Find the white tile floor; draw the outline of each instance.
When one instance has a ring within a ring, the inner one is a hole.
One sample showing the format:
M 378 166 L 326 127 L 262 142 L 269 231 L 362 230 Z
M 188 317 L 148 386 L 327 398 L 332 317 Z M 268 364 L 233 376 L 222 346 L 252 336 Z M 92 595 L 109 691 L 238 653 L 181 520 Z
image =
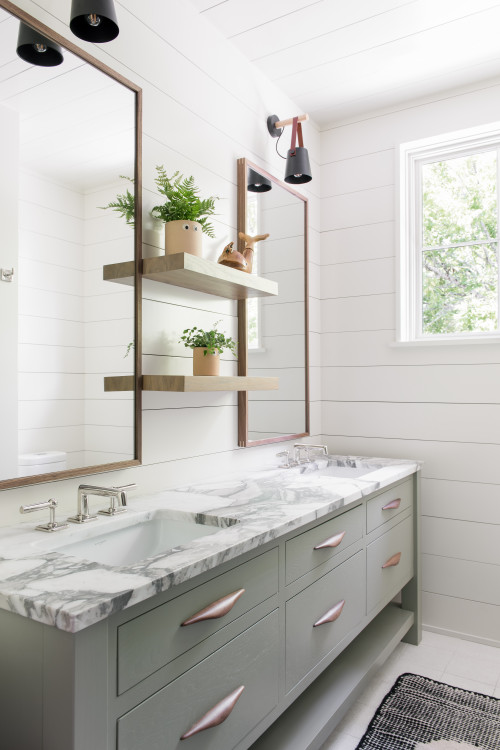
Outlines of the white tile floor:
M 399 675 L 406 672 L 416 673 L 459 687 L 472 690 L 500 698 L 500 648 L 491 647 L 472 642 L 440 635 L 424 631 L 421 643 L 418 648 L 401 642 L 354 705 L 323 745 L 321 750 L 354 750 L 365 732 L 370 721 L 378 706 Z

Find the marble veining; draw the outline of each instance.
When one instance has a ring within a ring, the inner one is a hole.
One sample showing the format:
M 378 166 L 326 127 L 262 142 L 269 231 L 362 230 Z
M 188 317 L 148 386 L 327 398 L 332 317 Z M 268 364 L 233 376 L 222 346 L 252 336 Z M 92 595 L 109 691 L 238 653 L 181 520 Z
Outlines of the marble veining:
M 117 612 L 169 589 L 313 521 L 345 507 L 367 495 L 415 472 L 420 467 L 417 461 L 360 457 L 327 456 L 308 464 L 287 469 L 267 469 L 186 486 L 137 498 L 129 502 L 129 511 L 119 518 L 107 519 L 53 535 L 33 531 L 36 524 L 23 524 L 0 531 L 0 608 L 70 632 L 77 632 Z M 157 510 L 166 510 L 174 517 L 190 518 L 195 522 L 220 526 L 220 530 L 134 564 L 119 566 L 111 566 L 85 560 L 57 551 L 59 547 L 151 518 Z M 344 475 L 350 469 L 367 469 L 363 475 L 350 478 Z

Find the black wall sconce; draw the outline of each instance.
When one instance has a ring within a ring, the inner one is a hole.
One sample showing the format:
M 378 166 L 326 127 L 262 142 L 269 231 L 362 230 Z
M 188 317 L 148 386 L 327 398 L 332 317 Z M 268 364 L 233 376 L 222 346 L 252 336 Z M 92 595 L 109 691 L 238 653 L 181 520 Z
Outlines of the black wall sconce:
M 291 146 L 287 153 L 285 173 L 284 181 L 290 184 L 303 184 L 312 180 L 308 151 L 303 145 L 302 127 L 301 123 L 309 119 L 308 113 L 288 119 L 280 121 L 277 115 L 272 115 L 268 117 L 267 122 L 268 131 L 273 138 L 280 138 L 286 126 L 292 125 Z M 296 146 L 297 137 L 300 145 Z
M 113 0 L 72 0 L 70 27 L 71 31 L 78 37 L 86 41 L 97 43 L 102 43 L 110 41 L 116 38 L 119 33 L 119 29 L 115 10 Z
M 62 48 L 57 44 L 23 22 L 20 22 L 17 46 L 16 51 L 19 57 L 30 64 L 45 67 L 57 66 L 63 62 Z
M 247 189 L 248 191 L 258 193 L 267 192 L 272 189 L 271 181 L 251 168 L 248 169 Z

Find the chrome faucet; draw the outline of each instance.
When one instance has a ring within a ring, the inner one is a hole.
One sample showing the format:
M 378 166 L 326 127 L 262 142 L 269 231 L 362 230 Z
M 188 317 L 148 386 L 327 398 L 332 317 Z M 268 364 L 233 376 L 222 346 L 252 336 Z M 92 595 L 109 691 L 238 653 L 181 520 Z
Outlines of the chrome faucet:
M 77 514 L 66 519 L 73 523 L 85 523 L 96 519 L 98 515 L 91 515 L 89 511 L 89 506 L 88 499 L 90 495 L 110 498 L 110 504 L 108 508 L 104 510 L 99 510 L 97 514 L 112 516 L 126 511 L 127 499 L 126 491 L 130 489 L 135 488 L 137 485 L 133 483 L 126 485 L 107 488 L 103 487 L 83 484 L 78 487 Z
M 299 464 L 304 463 L 310 463 L 312 459 L 311 460 L 311 455 L 316 452 L 319 452 L 323 455 L 328 456 L 328 449 L 326 445 L 319 445 L 309 444 L 295 443 L 294 446 L 294 455 L 295 463 Z M 300 457 L 305 452 L 305 458 Z

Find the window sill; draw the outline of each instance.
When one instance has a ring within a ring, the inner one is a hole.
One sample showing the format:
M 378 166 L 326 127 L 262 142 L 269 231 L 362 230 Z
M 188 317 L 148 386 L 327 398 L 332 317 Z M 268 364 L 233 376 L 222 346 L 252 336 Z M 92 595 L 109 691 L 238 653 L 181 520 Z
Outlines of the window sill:
M 390 343 L 390 346 L 395 348 L 416 347 L 454 346 L 473 345 L 477 345 L 500 344 L 500 336 L 487 336 L 489 337 L 461 338 L 444 338 L 420 339 L 401 341 L 397 341 Z

